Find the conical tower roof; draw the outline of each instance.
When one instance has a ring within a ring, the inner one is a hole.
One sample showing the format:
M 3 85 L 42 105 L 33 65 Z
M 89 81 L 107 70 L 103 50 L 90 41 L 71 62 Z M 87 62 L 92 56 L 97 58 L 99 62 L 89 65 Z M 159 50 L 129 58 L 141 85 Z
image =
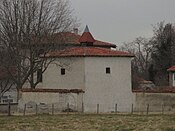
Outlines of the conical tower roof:
M 87 25 L 86 27 L 83 34 L 82 35 L 79 40 L 80 43 L 94 43 L 95 41 L 95 40 L 89 30 L 89 29 Z

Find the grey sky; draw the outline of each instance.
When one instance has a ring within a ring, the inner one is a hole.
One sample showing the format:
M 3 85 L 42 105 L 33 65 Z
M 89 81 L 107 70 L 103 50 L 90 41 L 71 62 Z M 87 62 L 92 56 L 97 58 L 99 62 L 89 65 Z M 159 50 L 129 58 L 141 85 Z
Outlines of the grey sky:
M 70 0 L 71 2 L 72 7 L 75 11 L 75 15 L 80 19 L 82 24 L 81 27 L 84 28 L 86 24 L 89 26 L 91 32 L 95 38 L 106 41 L 115 43 L 118 45 L 122 43 L 122 42 L 126 42 L 134 40 L 137 36 L 150 37 L 152 34 L 152 26 L 161 21 L 170 22 L 175 23 L 175 0 Z

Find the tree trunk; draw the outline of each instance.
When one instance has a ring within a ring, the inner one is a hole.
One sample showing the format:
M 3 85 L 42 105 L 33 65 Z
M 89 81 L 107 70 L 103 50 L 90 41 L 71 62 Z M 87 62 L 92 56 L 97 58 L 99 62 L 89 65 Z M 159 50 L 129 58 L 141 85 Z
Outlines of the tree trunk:
M 34 75 L 32 71 L 31 75 L 31 79 L 30 83 L 31 89 L 34 89 Z
M 17 88 L 17 104 L 19 102 L 20 96 L 20 89 L 23 89 L 21 88 Z
M 2 96 L 0 92 L 0 94 L 0 103 L 3 103 L 1 102 Z

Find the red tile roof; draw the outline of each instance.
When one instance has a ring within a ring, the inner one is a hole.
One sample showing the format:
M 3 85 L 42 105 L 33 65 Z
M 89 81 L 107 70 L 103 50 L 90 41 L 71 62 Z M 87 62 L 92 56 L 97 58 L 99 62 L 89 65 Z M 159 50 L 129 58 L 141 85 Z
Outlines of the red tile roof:
M 110 43 L 97 40 L 95 40 L 94 45 L 97 46 L 108 46 L 116 48 L 116 45 Z
M 57 44 L 57 43 L 60 44 L 60 43 L 67 44 L 80 45 L 80 44 L 79 40 L 81 36 L 77 34 L 69 32 L 63 32 L 61 33 L 55 33 L 52 37 L 53 42 Z M 95 40 L 93 44 L 94 46 L 105 47 L 111 47 L 116 48 L 116 45 L 111 43 L 97 40 L 93 39 Z M 48 43 L 47 40 L 48 39 L 42 39 L 40 43 L 38 44 L 46 44 Z
M 79 41 L 81 43 L 94 43 L 95 41 L 95 40 L 90 32 L 84 32 L 80 38 Z
M 81 42 L 80 37 L 82 36 L 72 33 L 69 32 L 68 34 L 68 32 L 64 34 L 66 39 L 65 44 L 66 42 L 72 44 L 80 45 L 80 40 Z M 107 47 L 111 47 L 116 48 L 116 45 L 111 43 L 98 40 L 93 39 L 95 40 L 93 44 L 95 46 Z
M 175 66 L 171 66 L 173 67 L 171 67 L 166 71 L 175 71 Z
M 60 51 L 56 51 L 48 53 L 46 56 L 47 57 L 133 57 L 134 55 L 127 52 L 112 50 L 104 48 L 94 47 L 74 47 L 76 48 L 71 48 Z

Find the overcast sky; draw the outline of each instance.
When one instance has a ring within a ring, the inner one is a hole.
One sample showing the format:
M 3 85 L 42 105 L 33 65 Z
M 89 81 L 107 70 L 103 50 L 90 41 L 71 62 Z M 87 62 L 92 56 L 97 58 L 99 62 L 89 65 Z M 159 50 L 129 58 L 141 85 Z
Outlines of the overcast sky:
M 148 37 L 152 36 L 152 25 L 154 25 L 159 22 L 164 21 L 166 22 L 164 23 L 172 22 L 170 23 L 175 23 L 175 0 L 70 0 L 76 16 L 80 19 L 81 24 L 81 28 L 84 28 L 86 24 L 88 25 L 91 32 L 96 39 L 102 40 L 120 45 L 122 42 L 126 42 L 134 40 L 135 38 L 139 36 Z

